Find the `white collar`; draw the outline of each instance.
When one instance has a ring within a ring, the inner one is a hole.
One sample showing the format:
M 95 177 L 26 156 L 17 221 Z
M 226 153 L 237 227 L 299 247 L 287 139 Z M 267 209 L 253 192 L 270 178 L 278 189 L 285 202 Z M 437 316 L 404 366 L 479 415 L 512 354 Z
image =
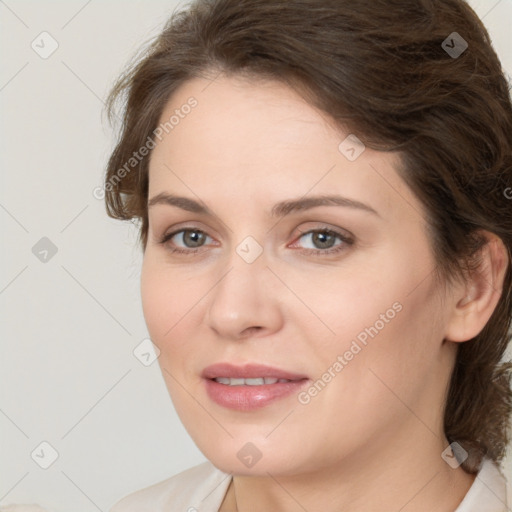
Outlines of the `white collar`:
M 505 478 L 494 463 L 489 459 L 484 459 L 481 467 L 471 487 L 455 512 L 507 512 L 507 503 L 506 482 Z

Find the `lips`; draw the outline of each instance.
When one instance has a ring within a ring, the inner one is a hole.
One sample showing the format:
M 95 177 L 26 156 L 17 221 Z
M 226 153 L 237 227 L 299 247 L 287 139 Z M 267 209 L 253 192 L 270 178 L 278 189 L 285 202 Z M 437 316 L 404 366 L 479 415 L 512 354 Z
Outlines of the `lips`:
M 299 392 L 309 381 L 307 376 L 263 365 L 253 364 L 242 366 L 237 366 L 227 363 L 220 363 L 207 367 L 201 374 L 205 383 L 207 394 L 212 401 L 224 407 L 240 411 L 248 411 L 264 407 L 278 400 L 289 396 L 295 392 Z

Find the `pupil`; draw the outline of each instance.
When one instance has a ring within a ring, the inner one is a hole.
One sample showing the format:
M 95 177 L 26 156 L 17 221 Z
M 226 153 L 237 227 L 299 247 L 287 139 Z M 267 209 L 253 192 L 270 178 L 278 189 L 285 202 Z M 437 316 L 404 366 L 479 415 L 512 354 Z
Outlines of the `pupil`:
M 197 231 L 187 231 L 185 234 L 185 243 L 186 245 L 190 245 L 194 247 L 197 245 L 193 245 L 201 242 L 203 237 L 204 237 L 204 234 Z
M 314 233 L 313 238 L 315 245 L 320 245 L 321 248 L 328 248 L 332 247 L 333 237 L 333 236 L 327 233 L 323 233 L 322 232 L 318 233 Z

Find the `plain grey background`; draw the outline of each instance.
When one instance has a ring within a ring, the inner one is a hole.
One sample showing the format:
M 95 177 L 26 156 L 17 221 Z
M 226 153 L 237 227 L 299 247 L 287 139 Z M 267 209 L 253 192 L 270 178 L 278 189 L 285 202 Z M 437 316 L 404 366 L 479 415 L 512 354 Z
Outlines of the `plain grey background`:
M 102 113 L 107 92 L 116 77 L 143 42 L 155 36 L 174 9 L 185 2 L 155 0 L 151 1 L 91 0 L 46 1 L 0 0 L 0 39 L 1 43 L 0 104 L 2 111 L 0 221 L 3 234 L 0 281 L 2 355 L 0 359 L 0 504 L 38 503 L 53 512 L 82 512 L 107 511 L 119 498 L 205 460 L 189 438 L 172 407 L 157 362 L 147 367 L 132 353 L 147 336 L 139 296 L 140 251 L 136 244 L 136 227 L 107 218 L 102 201 L 95 198 L 92 191 L 101 184 L 106 161 L 113 144 L 113 135 Z M 489 30 L 506 71 L 512 76 L 512 0 L 474 0 L 470 2 Z M 504 471 L 512 476 L 511 456 Z M 41 468 L 54 459 L 53 448 L 59 456 L 47 469 Z

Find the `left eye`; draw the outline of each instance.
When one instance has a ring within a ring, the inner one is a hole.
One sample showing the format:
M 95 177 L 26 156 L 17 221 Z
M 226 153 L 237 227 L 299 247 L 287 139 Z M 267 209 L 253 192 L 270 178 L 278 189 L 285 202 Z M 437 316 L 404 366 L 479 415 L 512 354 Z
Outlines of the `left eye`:
M 323 229 L 319 230 L 312 230 L 303 234 L 298 240 L 303 239 L 307 240 L 311 247 L 304 247 L 308 250 L 320 252 L 332 252 L 329 250 L 337 250 L 338 247 L 347 244 L 351 244 L 352 242 L 347 236 L 329 229 Z M 336 244 L 336 239 L 340 240 L 340 242 Z

